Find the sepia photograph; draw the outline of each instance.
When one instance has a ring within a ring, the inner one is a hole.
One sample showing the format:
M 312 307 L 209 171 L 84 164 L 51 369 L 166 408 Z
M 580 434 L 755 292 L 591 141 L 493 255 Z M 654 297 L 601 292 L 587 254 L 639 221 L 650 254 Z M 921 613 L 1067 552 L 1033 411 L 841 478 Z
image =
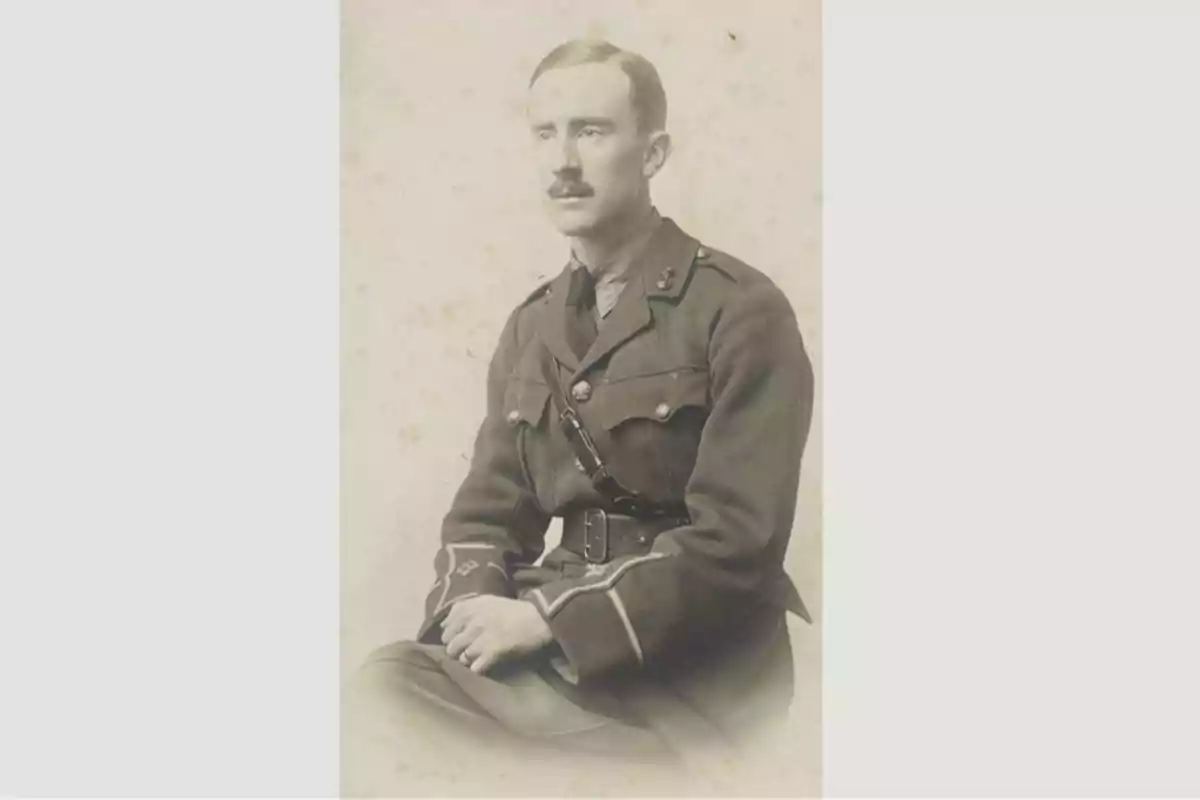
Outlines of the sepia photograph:
M 1180 0 L 332 0 L 28 2 L 0 1 L 0 75 L 6 107 L 0 176 L 4 404 L 0 437 L 4 695 L 0 702 L 0 796 L 461 798 L 1200 797 L 1200 649 L 1197 645 L 1200 414 L 1198 370 L 1200 219 L 1199 3 Z
M 820 321 L 821 27 L 819 2 L 427 2 L 342 2 L 342 502 L 342 785 L 346 796 L 653 796 L 816 795 L 821 794 L 821 325 Z

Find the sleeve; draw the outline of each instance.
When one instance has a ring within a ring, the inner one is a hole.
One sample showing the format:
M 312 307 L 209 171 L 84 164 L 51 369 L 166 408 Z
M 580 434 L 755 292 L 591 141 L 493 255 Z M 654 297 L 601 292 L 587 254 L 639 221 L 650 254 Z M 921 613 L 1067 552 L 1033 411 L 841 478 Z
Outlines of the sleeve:
M 782 574 L 782 561 L 794 518 L 801 460 L 811 421 L 814 390 L 813 372 L 790 303 L 772 283 L 751 285 L 725 307 L 715 324 L 709 346 L 711 409 L 702 432 L 695 468 L 684 491 L 691 523 L 657 536 L 650 554 L 613 561 L 597 576 L 571 581 L 556 581 L 530 593 L 528 599 L 541 609 L 555 638 L 580 680 L 589 680 L 615 671 L 645 667 L 701 642 L 737 608 L 764 593 Z
M 441 545 L 433 563 L 438 577 L 426 599 L 426 615 L 417 637 L 418 641 L 439 642 L 440 626 L 454 601 L 485 594 L 515 596 L 509 575 L 516 563 L 532 563 L 541 553 L 549 517 L 541 509 L 523 471 L 517 445 L 518 429 L 504 418 L 503 407 L 507 383 L 518 353 L 517 320 L 519 310 L 512 312 L 487 370 L 487 414 L 477 433 L 471 465 L 442 524 Z

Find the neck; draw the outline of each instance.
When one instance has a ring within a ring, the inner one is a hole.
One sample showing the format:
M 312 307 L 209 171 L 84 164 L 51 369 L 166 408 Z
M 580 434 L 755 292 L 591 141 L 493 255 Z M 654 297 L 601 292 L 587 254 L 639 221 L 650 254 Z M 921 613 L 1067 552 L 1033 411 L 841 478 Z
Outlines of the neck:
M 581 236 L 571 237 L 571 249 L 577 259 L 585 265 L 597 277 L 606 273 L 627 258 L 655 228 L 659 220 L 659 215 L 653 206 L 647 203 L 631 214 L 614 221 L 603 229 Z

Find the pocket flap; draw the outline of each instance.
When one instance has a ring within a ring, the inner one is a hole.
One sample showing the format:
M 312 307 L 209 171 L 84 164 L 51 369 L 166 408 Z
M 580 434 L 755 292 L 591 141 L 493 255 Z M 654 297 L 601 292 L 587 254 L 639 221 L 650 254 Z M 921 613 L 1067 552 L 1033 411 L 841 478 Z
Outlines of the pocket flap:
M 512 426 L 523 422 L 536 428 L 540 424 L 550 395 L 550 390 L 545 384 L 513 378 L 506 386 L 504 407 L 503 411 L 506 421 Z
M 691 368 L 682 368 L 677 370 L 604 384 L 589 404 L 596 418 L 603 427 L 610 430 L 630 419 L 645 419 L 667 423 L 681 408 L 690 407 L 708 409 L 708 371 Z

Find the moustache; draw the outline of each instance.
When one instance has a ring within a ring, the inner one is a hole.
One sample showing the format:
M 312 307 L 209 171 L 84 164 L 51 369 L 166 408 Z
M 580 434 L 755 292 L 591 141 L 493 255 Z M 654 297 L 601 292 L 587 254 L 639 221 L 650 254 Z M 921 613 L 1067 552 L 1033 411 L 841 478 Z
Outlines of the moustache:
M 551 198 L 556 199 L 575 197 L 589 197 L 594 195 L 594 189 L 585 183 L 570 181 L 556 180 L 548 190 L 548 194 Z

